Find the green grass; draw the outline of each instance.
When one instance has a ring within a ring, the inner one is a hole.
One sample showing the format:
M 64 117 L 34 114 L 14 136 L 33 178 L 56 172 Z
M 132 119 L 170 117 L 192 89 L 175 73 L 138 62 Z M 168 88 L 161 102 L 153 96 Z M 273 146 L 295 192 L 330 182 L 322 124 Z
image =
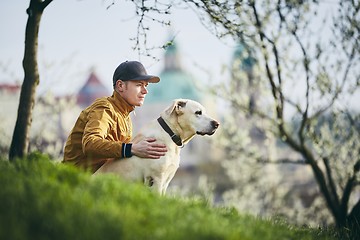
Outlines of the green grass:
M 0 239 L 114 239 L 207 239 L 238 239 L 242 240 L 291 239 L 335 239 L 334 234 L 320 229 L 300 228 L 269 220 L 262 220 L 255 217 L 240 214 L 232 208 L 210 208 L 205 201 L 171 197 L 161 197 L 152 193 L 142 185 L 124 182 L 112 176 L 105 176 L 93 177 L 70 166 L 52 163 L 49 159 L 41 155 L 33 155 L 25 160 L 19 160 L 14 163 L 0 161 Z

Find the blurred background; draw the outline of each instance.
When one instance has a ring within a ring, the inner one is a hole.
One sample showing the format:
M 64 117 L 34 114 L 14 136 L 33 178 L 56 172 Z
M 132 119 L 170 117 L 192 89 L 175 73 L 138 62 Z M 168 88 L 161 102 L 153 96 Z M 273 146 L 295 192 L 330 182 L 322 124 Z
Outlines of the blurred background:
M 155 118 L 176 98 L 189 98 L 200 102 L 206 107 L 210 115 L 219 120 L 222 126 L 213 137 L 197 137 L 183 149 L 181 166 L 170 186 L 169 193 L 187 196 L 199 195 L 215 205 L 235 206 L 240 211 L 262 216 L 276 216 L 297 224 L 326 225 L 339 221 L 334 215 L 336 204 L 331 208 L 332 201 L 346 201 L 345 216 L 359 201 L 359 149 L 359 48 L 358 10 L 348 1 L 342 5 L 337 0 L 318 3 L 310 1 L 279 1 L 279 5 L 269 3 L 253 6 L 235 1 L 212 6 L 200 5 L 193 1 L 158 4 L 148 1 L 149 6 L 157 7 L 163 11 L 142 10 L 138 7 L 143 1 L 86 1 L 65 0 L 52 2 L 45 10 L 40 23 L 38 60 L 40 77 L 30 136 L 29 150 L 50 154 L 56 162 L 62 159 L 63 145 L 79 113 L 96 98 L 112 94 L 112 75 L 115 68 L 124 60 L 138 60 L 144 64 L 149 74 L 160 75 L 161 83 L 151 85 L 143 107 L 137 108 L 132 116 L 135 133 L 148 121 Z M 22 66 L 28 1 L 6 0 L 0 2 L 0 53 L 0 134 L 0 155 L 7 157 L 16 120 L 21 86 L 24 76 Z M 351 183 L 351 191 L 347 191 L 347 185 Z M 143 12 L 146 18 L 139 18 Z

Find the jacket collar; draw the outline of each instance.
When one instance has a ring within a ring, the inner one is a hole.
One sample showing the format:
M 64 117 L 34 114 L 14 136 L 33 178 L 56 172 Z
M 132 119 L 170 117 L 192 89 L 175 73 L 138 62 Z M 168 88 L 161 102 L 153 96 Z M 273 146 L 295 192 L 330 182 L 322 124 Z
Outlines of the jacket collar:
M 113 94 L 110 98 L 110 99 L 114 104 L 118 110 L 125 114 L 129 114 L 131 112 L 135 109 L 135 106 L 133 106 L 127 103 L 123 97 L 117 92 L 114 89 Z

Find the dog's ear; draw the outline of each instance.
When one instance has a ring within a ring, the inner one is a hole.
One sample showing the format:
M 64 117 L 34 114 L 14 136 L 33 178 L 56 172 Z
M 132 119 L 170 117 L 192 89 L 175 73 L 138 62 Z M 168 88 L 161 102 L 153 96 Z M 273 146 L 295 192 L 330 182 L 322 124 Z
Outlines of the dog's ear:
M 171 115 L 172 113 L 176 113 L 177 115 L 181 115 L 183 113 L 183 109 L 186 105 L 187 102 L 186 101 L 181 99 L 182 100 L 178 99 L 180 100 L 174 100 L 173 104 L 165 111 L 167 113 L 165 114 Z
M 183 114 L 183 110 L 185 107 L 187 102 L 182 100 L 178 100 L 176 105 L 175 110 L 177 114 L 178 115 L 179 115 Z

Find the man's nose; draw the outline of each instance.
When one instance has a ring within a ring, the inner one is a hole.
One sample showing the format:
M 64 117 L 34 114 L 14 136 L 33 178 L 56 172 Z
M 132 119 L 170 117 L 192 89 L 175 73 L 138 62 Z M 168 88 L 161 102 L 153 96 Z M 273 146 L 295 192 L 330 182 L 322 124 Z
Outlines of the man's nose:
M 145 87 L 142 88 L 142 93 L 145 94 L 149 93 L 148 92 L 147 88 Z

